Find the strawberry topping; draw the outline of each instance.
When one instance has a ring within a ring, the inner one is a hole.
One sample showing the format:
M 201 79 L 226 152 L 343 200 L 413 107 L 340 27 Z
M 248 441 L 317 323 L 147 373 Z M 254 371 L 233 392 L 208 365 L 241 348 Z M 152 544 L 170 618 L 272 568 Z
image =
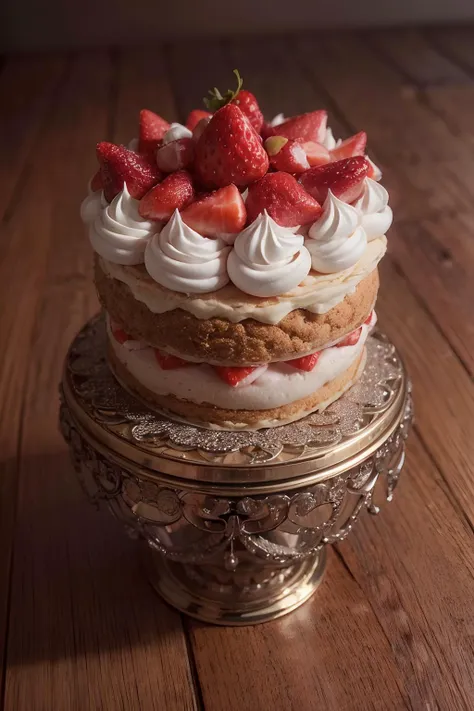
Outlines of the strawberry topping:
M 193 109 L 189 114 L 185 125 L 190 131 L 194 131 L 195 128 L 200 121 L 205 118 L 209 118 L 212 116 L 211 112 L 205 110 L 197 109 Z
M 352 346 L 357 344 L 360 338 L 362 330 L 362 327 L 360 327 L 349 334 L 336 344 L 337 348 L 348 346 Z
M 246 203 L 248 218 L 249 222 L 253 222 L 257 216 L 265 210 L 280 225 L 289 227 L 306 224 L 314 221 L 320 216 L 322 209 L 320 205 L 296 180 L 293 176 L 285 172 L 276 172 L 265 175 L 262 179 L 250 186 Z
M 356 156 L 363 156 L 364 154 L 367 142 L 367 137 L 366 132 L 362 131 L 345 140 L 335 148 L 330 151 L 332 161 L 337 161 Z
M 101 174 L 99 169 L 92 178 L 90 182 L 90 187 L 93 192 L 95 192 L 103 189 Z
M 110 202 L 122 190 L 125 183 L 131 196 L 139 200 L 155 185 L 161 180 L 162 176 L 156 164 L 147 156 L 138 154 L 124 147 L 106 142 L 102 142 L 97 145 L 97 156 L 100 166 L 100 175 L 106 199 Z
M 153 153 L 161 141 L 166 131 L 170 128 L 170 124 L 157 114 L 144 108 L 140 113 L 139 134 L 139 153 Z
M 260 133 L 262 126 L 264 122 L 264 118 L 257 101 L 255 97 L 250 91 L 242 90 L 243 80 L 240 76 L 238 70 L 233 70 L 237 80 L 237 90 L 229 90 L 222 95 L 220 91 L 216 88 L 209 91 L 210 96 L 203 101 L 210 110 L 215 111 L 230 103 L 237 105 L 245 116 L 246 116 L 257 133 Z
M 133 340 L 131 336 L 122 329 L 118 324 L 111 322 L 110 325 L 111 331 L 116 341 L 122 346 L 126 341 Z
M 195 144 L 193 138 L 185 137 L 170 142 L 159 147 L 156 152 L 156 162 L 160 170 L 166 173 L 171 173 L 190 166 L 194 160 L 195 148 Z
M 313 141 L 321 143 L 324 139 L 327 121 L 327 112 L 324 110 L 318 110 L 289 118 L 275 128 L 274 133 L 296 140 L 307 141 Z
M 321 352 L 316 352 L 309 355 L 295 359 L 290 360 L 284 362 L 289 365 L 299 370 L 308 372 L 312 371 L 319 359 Z
M 240 232 L 245 225 L 247 215 L 245 206 L 240 193 L 235 185 L 228 185 L 195 201 L 182 211 L 182 221 L 204 236 L 213 237 L 225 236 L 229 233 L 234 234 Z
M 215 113 L 199 138 L 196 147 L 196 155 L 195 168 L 198 177 L 204 185 L 209 188 L 223 187 L 232 183 L 238 186 L 246 186 L 265 175 L 269 165 L 268 157 L 262 145 L 260 137 L 256 132 L 248 119 L 236 105 L 228 104 Z
M 265 140 L 264 146 L 269 156 L 270 165 L 277 171 L 284 171 L 290 173 L 302 173 L 310 167 L 304 148 L 299 142 L 280 136 L 273 136 Z
M 317 167 L 311 168 L 300 176 L 299 181 L 308 193 L 321 203 L 325 201 L 329 188 L 336 197 L 347 203 L 352 202 L 360 196 L 363 188 L 363 181 L 369 171 L 369 164 L 362 156 L 358 156 Z
M 193 365 L 197 364 L 184 360 L 177 356 L 166 353 L 157 349 L 154 349 L 155 357 L 162 370 L 171 370 Z
M 364 324 L 369 325 L 371 325 L 370 324 L 372 320 L 373 312 L 372 310 L 364 322 Z
M 301 142 L 301 145 L 305 153 L 308 162 L 311 167 L 323 165 L 328 163 L 332 160 L 329 151 L 322 144 L 312 141 Z
M 157 185 L 142 198 L 139 205 L 139 213 L 144 219 L 159 220 L 168 220 L 176 209 L 181 210 L 193 200 L 194 196 L 194 190 L 191 177 L 189 173 L 185 171 L 178 171 L 167 176 L 162 182 Z

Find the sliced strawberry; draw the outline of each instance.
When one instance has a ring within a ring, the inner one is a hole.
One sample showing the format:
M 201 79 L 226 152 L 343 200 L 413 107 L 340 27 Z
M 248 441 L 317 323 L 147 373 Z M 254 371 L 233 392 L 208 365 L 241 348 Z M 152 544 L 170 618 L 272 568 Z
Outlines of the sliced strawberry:
M 369 170 L 367 176 L 367 177 L 372 179 L 376 181 L 380 181 L 382 177 L 382 172 L 378 166 L 366 155 L 365 158 L 367 161 L 369 165 Z
M 349 204 L 358 198 L 362 192 L 364 179 L 367 175 L 369 168 L 368 162 L 362 156 L 346 159 L 318 167 L 311 168 L 300 176 L 299 181 L 308 193 L 321 203 L 325 201 L 329 188 L 336 197 Z
M 313 141 L 321 143 L 324 139 L 327 121 L 327 112 L 324 110 L 318 110 L 289 118 L 277 126 L 277 133 L 290 139 L 305 141 Z
M 337 161 L 356 156 L 362 156 L 364 155 L 367 142 L 367 134 L 363 131 L 362 131 L 343 141 L 335 148 L 330 151 L 332 161 Z
M 232 387 L 241 387 L 248 385 L 259 377 L 267 368 L 267 366 L 250 367 L 238 367 L 214 366 L 214 369 L 220 378 L 225 382 Z
M 301 145 L 305 153 L 308 162 L 311 167 L 323 165 L 328 163 L 332 160 L 330 154 L 327 148 L 320 143 L 312 141 L 301 142 Z
M 117 323 L 111 322 L 110 325 L 111 331 L 115 339 L 119 344 L 123 345 L 127 341 L 133 340 L 131 336 L 122 329 Z
M 246 205 L 249 222 L 253 222 L 257 216 L 265 210 L 280 225 L 290 227 L 307 224 L 314 221 L 320 216 L 322 209 L 319 203 L 306 192 L 293 176 L 285 172 L 269 173 L 249 187 Z
M 336 344 L 336 347 L 352 346 L 357 344 L 360 338 L 362 330 L 362 327 L 360 327 L 349 334 L 344 338 Z
M 184 360 L 177 356 L 166 353 L 157 349 L 154 350 L 155 357 L 162 370 L 171 370 L 189 366 L 197 364 Z
M 192 203 L 181 212 L 182 221 L 201 234 L 208 237 L 216 237 L 239 233 L 245 225 L 247 216 L 245 205 L 238 189 L 235 185 L 229 185 L 205 196 Z
M 364 322 L 364 324 L 369 325 L 371 325 L 370 324 L 372 320 L 373 312 L 372 310 Z
M 312 371 L 319 359 L 321 352 L 315 352 L 315 353 L 302 357 L 295 359 L 290 360 L 284 362 L 289 365 L 299 370 L 308 372 Z
M 100 168 L 92 178 L 90 182 L 90 187 L 93 192 L 99 191 L 103 188 L 101 175 L 100 170 Z
M 195 149 L 195 144 L 193 138 L 180 138 L 158 148 L 156 152 L 156 162 L 158 166 L 163 172 L 170 173 L 187 167 L 191 165 L 194 159 Z
M 291 173 L 302 173 L 310 167 L 306 154 L 301 144 L 296 141 L 280 136 L 273 136 L 265 140 L 264 146 L 269 156 L 270 164 L 275 170 L 284 171 Z
M 195 164 L 196 172 L 203 185 L 209 188 L 223 187 L 232 183 L 238 186 L 245 186 L 260 178 L 267 172 L 269 165 L 268 157 L 262 145 L 260 137 L 256 132 L 248 119 L 235 104 L 227 104 L 215 113 L 199 138 L 196 145 L 196 159 Z
M 125 182 L 131 197 L 140 199 L 155 185 L 161 180 L 162 176 L 155 162 L 145 155 L 140 155 L 124 147 L 106 142 L 102 142 L 97 145 L 96 153 L 100 166 L 100 174 L 105 196 L 109 202 L 122 190 Z
M 278 133 L 277 128 L 278 127 L 271 126 L 273 125 L 269 122 L 264 121 L 261 128 L 260 133 L 264 141 L 268 138 Z
M 146 219 L 157 220 L 166 220 L 170 218 L 176 209 L 181 210 L 193 200 L 195 194 L 191 177 L 189 173 L 185 171 L 178 171 L 167 176 L 162 182 L 157 185 L 142 198 L 139 205 L 139 214 Z
M 144 108 L 140 113 L 139 134 L 139 147 L 138 149 L 140 153 L 153 153 L 162 139 L 167 130 L 170 128 L 170 124 L 157 114 Z
M 210 118 L 212 115 L 212 113 L 208 111 L 199 109 L 195 109 L 190 112 L 187 118 L 185 126 L 190 130 L 193 131 L 199 122 L 204 118 Z

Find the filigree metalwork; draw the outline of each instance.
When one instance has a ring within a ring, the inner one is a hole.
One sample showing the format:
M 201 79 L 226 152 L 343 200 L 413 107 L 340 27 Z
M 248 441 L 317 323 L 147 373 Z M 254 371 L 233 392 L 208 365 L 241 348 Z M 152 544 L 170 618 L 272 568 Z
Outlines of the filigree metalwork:
M 231 462 L 232 456 L 238 453 L 242 461 L 249 465 L 279 461 L 284 457 L 285 461 L 301 459 L 316 454 L 358 435 L 386 411 L 400 391 L 403 371 L 403 366 L 392 344 L 380 333 L 369 338 L 367 364 L 362 378 L 351 390 L 321 413 L 315 413 L 297 422 L 267 430 L 234 432 L 204 429 L 175 421 L 152 410 L 132 396 L 116 381 L 107 364 L 105 356 L 105 327 L 103 318 L 99 316 L 85 326 L 73 343 L 67 359 L 66 368 L 75 396 L 93 419 L 121 438 L 145 450 L 186 458 L 190 451 L 204 463 L 222 464 Z

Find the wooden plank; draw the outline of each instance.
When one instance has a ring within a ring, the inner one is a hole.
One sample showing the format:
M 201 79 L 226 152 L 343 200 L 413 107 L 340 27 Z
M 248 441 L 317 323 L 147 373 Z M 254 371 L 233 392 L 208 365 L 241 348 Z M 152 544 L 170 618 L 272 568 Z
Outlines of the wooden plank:
M 451 216 L 447 215 L 417 222 L 408 222 L 396 223 L 390 231 L 389 254 L 394 258 L 406 275 L 414 291 L 421 300 L 471 374 L 474 374 L 474 323 L 472 317 L 472 305 L 474 301 L 474 288 L 472 280 L 472 274 L 474 267 L 474 246 L 470 237 L 474 229 L 474 220 L 472 214 Z
M 364 33 L 364 37 L 380 54 L 399 68 L 409 80 L 413 82 L 421 88 L 450 84 L 472 84 L 472 77 L 460 67 L 438 52 L 434 46 L 430 43 L 420 30 L 412 29 L 383 30 L 375 32 Z
M 393 663 L 393 653 L 373 614 L 365 596 L 334 554 L 330 552 L 328 571 L 320 588 L 309 602 L 290 615 L 262 626 L 237 628 L 213 628 L 191 622 L 193 647 L 206 711 L 239 711 L 243 709 L 259 709 L 311 711 L 321 708 L 331 711 L 400 710 L 410 708 L 397 670 Z
M 369 600 L 393 650 L 412 709 L 471 709 L 474 694 L 474 678 L 472 672 L 472 660 L 474 656 L 474 625 L 471 602 L 474 595 L 474 553 L 472 531 L 446 490 L 445 483 L 417 438 L 413 436 L 409 442 L 407 462 L 392 504 L 385 507 L 375 522 L 364 521 L 339 548 L 345 562 Z
M 0 75 L 0 154 L 3 158 L 0 162 L 0 218 L 2 218 L 13 196 L 19 177 L 24 169 L 27 158 L 30 154 L 42 130 L 56 92 L 63 77 L 67 64 L 63 57 L 47 56 L 17 57 L 7 59 Z
M 169 121 L 177 121 L 177 110 L 166 72 L 163 50 L 159 47 L 152 50 L 121 50 L 116 60 L 117 74 L 114 105 L 113 132 L 114 140 L 118 143 L 128 144 L 130 140 L 138 135 L 138 123 L 140 109 L 147 108 L 156 112 Z
M 426 31 L 426 35 L 434 45 L 438 51 L 443 53 L 447 58 L 456 63 L 472 76 L 474 72 L 474 30 L 472 26 L 467 26 L 463 27 L 443 28 L 434 28 Z
M 431 318 L 417 300 L 407 280 L 386 257 L 380 264 L 381 287 L 377 307 L 381 326 L 394 341 L 404 358 L 414 385 L 414 394 L 417 413 L 417 427 L 453 493 L 468 517 L 474 524 L 474 401 L 472 380 Z
M 101 54 L 82 56 L 76 63 L 58 109 L 58 120 L 50 136 L 56 140 L 46 179 L 41 160 L 36 177 L 44 179 L 45 186 L 40 196 L 51 219 L 50 238 L 42 243 L 47 259 L 40 304 L 36 314 L 33 341 L 28 350 L 28 385 L 24 406 L 18 507 L 15 542 L 5 698 L 5 711 L 39 710 L 59 708 L 63 711 L 89 709 L 195 709 L 194 695 L 179 615 L 167 609 L 156 597 L 140 575 L 135 547 L 121 535 L 119 526 L 108 514 L 92 511 L 73 479 L 65 445 L 57 430 L 58 401 L 55 395 L 65 351 L 74 333 L 98 307 L 91 280 L 91 251 L 78 217 L 78 204 L 95 160 L 89 146 L 95 137 L 106 133 L 110 71 L 108 58 Z M 64 156 L 75 167 L 64 184 Z

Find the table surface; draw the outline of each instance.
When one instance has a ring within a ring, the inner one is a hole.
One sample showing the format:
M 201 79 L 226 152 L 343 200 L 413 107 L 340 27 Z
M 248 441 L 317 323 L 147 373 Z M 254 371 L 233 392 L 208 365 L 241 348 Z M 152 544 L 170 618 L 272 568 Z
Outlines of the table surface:
M 172 43 L 147 50 L 115 50 L 5 58 L 0 75 L 0 213 L 2 220 L 0 271 L 0 638 L 1 700 L 5 711 L 159 710 L 258 711 L 458 710 L 474 708 L 474 543 L 474 405 L 472 375 L 474 368 L 474 28 L 455 28 L 204 41 Z M 140 575 L 134 547 L 110 516 L 97 513 L 85 501 L 72 475 L 67 450 L 57 430 L 57 386 L 66 349 L 77 330 L 98 308 L 91 278 L 91 251 L 77 212 L 94 164 L 94 143 L 101 139 L 126 142 L 136 134 L 137 112 L 146 106 L 171 119 L 182 119 L 211 86 L 228 87 L 233 66 L 238 66 L 268 117 L 282 111 L 288 115 L 327 106 L 336 137 L 367 130 L 372 158 L 381 166 L 397 220 L 389 233 L 389 251 L 381 266 L 380 323 L 405 357 L 414 385 L 417 422 L 409 443 L 406 468 L 394 501 L 376 518 L 365 516 L 349 539 L 331 550 L 326 578 L 313 600 L 288 617 L 254 628 L 215 628 L 183 618 L 160 601 Z

